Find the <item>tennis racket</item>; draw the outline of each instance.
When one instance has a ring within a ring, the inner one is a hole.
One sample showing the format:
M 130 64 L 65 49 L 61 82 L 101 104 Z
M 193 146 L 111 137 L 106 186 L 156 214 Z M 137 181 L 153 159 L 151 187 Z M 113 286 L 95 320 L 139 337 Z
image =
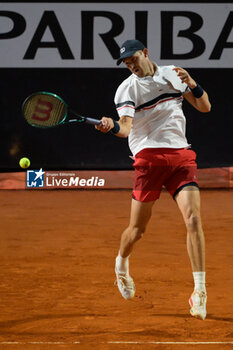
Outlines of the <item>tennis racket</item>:
M 22 108 L 23 115 L 26 121 L 32 126 L 40 128 L 48 128 L 57 126 L 62 124 L 73 123 L 85 123 L 95 125 L 101 124 L 100 120 L 87 117 L 80 115 L 69 108 L 69 107 L 62 98 L 52 93 L 46 92 L 36 92 L 27 97 L 23 103 Z

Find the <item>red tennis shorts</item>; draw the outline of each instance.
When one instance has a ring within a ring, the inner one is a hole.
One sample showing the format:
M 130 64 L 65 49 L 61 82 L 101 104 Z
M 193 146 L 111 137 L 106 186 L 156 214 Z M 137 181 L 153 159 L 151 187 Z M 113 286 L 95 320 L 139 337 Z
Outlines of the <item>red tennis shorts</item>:
M 181 149 L 157 148 L 147 148 L 136 154 L 135 161 L 133 165 L 135 169 L 135 176 L 132 197 L 141 202 L 145 202 L 154 201 L 159 198 L 163 185 L 174 199 L 181 189 L 189 184 L 198 187 L 197 180 L 197 173 L 196 154 L 194 151 L 185 148 Z

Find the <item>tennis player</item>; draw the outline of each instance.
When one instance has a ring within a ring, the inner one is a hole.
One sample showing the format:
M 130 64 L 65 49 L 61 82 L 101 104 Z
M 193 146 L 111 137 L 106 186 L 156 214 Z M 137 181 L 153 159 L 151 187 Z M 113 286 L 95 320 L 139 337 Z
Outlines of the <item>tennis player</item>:
M 132 74 L 125 80 L 121 84 L 116 91 L 115 102 L 118 114 L 120 118 L 118 122 L 109 117 L 103 117 L 101 125 L 95 127 L 103 133 L 111 131 L 118 137 L 129 137 L 129 146 L 134 158 L 135 178 L 133 188 L 130 220 L 129 225 L 122 234 L 121 239 L 119 253 L 116 259 L 115 271 L 119 290 L 125 299 L 132 299 L 135 294 L 135 284 L 129 272 L 129 257 L 135 244 L 143 235 L 151 215 L 153 204 L 160 196 L 162 185 L 166 188 L 176 202 L 182 214 L 187 230 L 187 248 L 193 273 L 194 283 L 194 290 L 189 300 L 191 316 L 204 320 L 207 314 L 206 309 L 207 296 L 205 282 L 205 242 L 200 213 L 200 197 L 197 179 L 196 155 L 188 143 L 185 134 L 186 120 L 182 110 L 182 103 L 184 98 L 200 112 L 209 112 L 211 108 L 207 93 L 203 89 L 183 68 L 172 66 L 159 66 L 148 57 L 148 50 L 139 40 L 126 40 L 120 50 L 120 56 L 117 62 L 118 66 L 122 61 Z

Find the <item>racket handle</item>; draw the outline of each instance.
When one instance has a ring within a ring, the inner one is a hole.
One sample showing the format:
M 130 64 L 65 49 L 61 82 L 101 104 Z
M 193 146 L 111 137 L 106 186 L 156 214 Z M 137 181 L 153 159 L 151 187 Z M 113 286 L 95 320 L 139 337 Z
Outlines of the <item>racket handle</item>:
M 85 117 L 85 122 L 89 124 L 96 125 L 100 125 L 101 124 L 101 120 L 91 118 L 87 117 L 86 119 Z

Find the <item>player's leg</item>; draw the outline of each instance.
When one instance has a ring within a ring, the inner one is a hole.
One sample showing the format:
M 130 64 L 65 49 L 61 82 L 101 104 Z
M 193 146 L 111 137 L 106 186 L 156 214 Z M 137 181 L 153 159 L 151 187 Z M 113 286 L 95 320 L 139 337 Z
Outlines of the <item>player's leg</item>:
M 130 220 L 129 225 L 122 234 L 121 238 L 120 249 L 120 253 L 121 257 L 125 258 L 130 255 L 131 252 L 136 241 L 138 241 L 143 235 L 150 218 L 154 201 L 148 202 L 142 202 L 132 199 L 131 208 Z
M 205 241 L 201 218 L 200 209 L 200 193 L 198 188 L 194 186 L 186 186 L 176 195 L 175 199 L 182 214 L 186 225 L 187 231 L 187 248 L 192 268 L 194 279 L 195 286 L 194 291 L 190 299 L 191 311 L 192 315 L 202 319 L 206 318 L 206 304 L 207 296 L 206 298 L 205 275 Z
M 129 225 L 123 232 L 121 237 L 120 248 L 119 253 L 116 259 L 116 264 L 115 268 L 117 280 L 117 284 L 120 291 L 122 295 L 125 299 L 130 299 L 134 296 L 135 292 L 135 286 L 132 278 L 129 273 L 129 256 L 132 251 L 134 245 L 143 235 L 145 231 L 150 218 L 153 205 L 155 201 L 147 202 L 142 202 L 132 199 L 130 219 Z
M 200 212 L 200 193 L 198 188 L 194 186 L 186 186 L 178 193 L 175 199 L 182 214 L 186 225 L 187 231 L 187 248 L 191 263 L 193 272 L 201 271 L 205 271 L 205 244 L 204 233 L 202 227 L 201 217 Z
M 131 299 L 135 293 L 135 286 L 133 280 L 130 276 L 129 271 L 129 256 L 135 244 L 143 235 L 151 215 L 152 208 L 155 200 L 159 198 L 164 180 L 164 170 L 167 164 L 166 159 L 160 154 L 161 150 L 151 149 L 144 149 L 135 155 L 135 161 L 133 165 L 135 169 L 135 175 L 132 196 L 133 197 L 131 207 L 130 221 L 128 226 L 122 234 L 121 239 L 119 252 L 116 261 L 115 269 L 118 287 L 122 295 L 126 299 Z

